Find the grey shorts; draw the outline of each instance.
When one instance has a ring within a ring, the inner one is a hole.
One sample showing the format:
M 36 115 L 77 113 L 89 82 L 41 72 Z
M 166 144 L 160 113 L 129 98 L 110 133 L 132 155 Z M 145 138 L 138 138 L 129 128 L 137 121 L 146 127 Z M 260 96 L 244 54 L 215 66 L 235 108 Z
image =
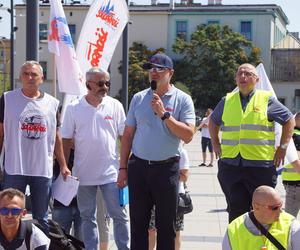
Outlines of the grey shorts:
M 183 231 L 184 227 L 184 215 L 182 214 L 178 215 L 177 213 L 175 224 L 175 230 L 178 231 Z M 155 207 L 154 205 L 151 211 L 151 217 L 149 223 L 149 230 L 156 230 L 155 223 Z

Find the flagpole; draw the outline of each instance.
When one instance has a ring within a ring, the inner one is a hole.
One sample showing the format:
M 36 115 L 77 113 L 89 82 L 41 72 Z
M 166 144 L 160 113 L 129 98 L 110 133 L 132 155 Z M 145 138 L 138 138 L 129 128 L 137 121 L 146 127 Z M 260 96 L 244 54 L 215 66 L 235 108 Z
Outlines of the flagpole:
M 122 98 L 122 103 L 126 114 L 127 114 L 128 108 L 128 61 L 129 63 L 128 56 L 128 23 L 127 23 L 123 31 L 123 35 L 122 62 Z M 126 0 L 126 4 L 128 5 L 128 0 Z
M 56 86 L 56 56 L 57 55 L 53 54 L 53 73 L 52 88 L 52 92 L 54 97 L 58 96 L 57 95 Z

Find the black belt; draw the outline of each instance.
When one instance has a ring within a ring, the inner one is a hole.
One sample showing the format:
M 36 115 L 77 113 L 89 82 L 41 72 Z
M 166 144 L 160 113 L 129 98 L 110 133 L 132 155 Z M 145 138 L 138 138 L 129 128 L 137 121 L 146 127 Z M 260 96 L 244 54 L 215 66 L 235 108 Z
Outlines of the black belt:
M 283 184 L 290 186 L 298 186 L 299 188 L 300 184 L 300 181 L 283 181 Z
M 179 162 L 180 158 L 180 156 L 177 156 L 171 157 L 165 160 L 157 161 L 148 160 L 142 159 L 138 157 L 133 154 L 132 153 L 132 157 L 135 159 L 146 162 L 149 165 L 161 165 L 170 163 Z

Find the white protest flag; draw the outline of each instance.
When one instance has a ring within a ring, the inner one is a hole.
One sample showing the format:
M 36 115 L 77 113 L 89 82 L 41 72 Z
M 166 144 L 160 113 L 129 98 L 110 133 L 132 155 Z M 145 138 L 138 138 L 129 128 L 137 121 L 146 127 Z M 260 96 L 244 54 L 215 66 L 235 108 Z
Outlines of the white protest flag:
M 93 67 L 97 67 L 106 70 L 108 69 L 112 57 L 118 41 L 122 34 L 123 30 L 128 22 L 129 18 L 129 12 L 125 0 L 95 0 L 91 5 L 84 22 L 77 45 L 76 52 L 81 71 L 84 73 Z M 66 106 L 79 96 L 65 95 L 62 113 L 63 118 Z
M 50 18 L 48 40 L 48 48 L 50 52 L 55 54 L 55 59 L 58 78 L 58 83 L 60 92 L 64 92 L 68 94 L 77 95 L 81 95 L 86 93 L 86 88 L 83 80 L 83 76 L 80 69 L 77 59 L 72 39 L 62 5 L 60 0 L 50 0 Z
M 109 65 L 118 41 L 129 18 L 129 12 L 125 0 L 95 0 L 90 7 L 84 22 L 80 35 L 76 51 L 77 56 L 82 72 L 85 72 L 92 67 L 96 67 L 107 70 Z
M 277 98 L 273 88 L 269 80 L 262 63 L 261 63 L 256 67 L 259 77 L 259 81 L 256 85 L 257 90 L 258 89 L 267 90 L 272 92 L 274 97 Z M 291 139 L 286 152 L 285 163 L 286 164 L 293 162 L 298 159 L 298 155 L 293 141 Z M 275 123 L 275 136 L 276 134 L 275 143 L 277 147 L 278 145 L 279 147 L 282 130 L 282 126 L 280 124 L 276 123 Z

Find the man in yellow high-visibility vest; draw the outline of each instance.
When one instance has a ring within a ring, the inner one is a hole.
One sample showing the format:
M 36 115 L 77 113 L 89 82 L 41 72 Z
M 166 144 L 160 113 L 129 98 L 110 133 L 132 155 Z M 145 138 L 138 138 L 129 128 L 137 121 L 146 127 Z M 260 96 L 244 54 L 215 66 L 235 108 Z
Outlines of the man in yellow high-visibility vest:
M 210 117 L 209 128 L 213 148 L 217 158 L 220 158 L 218 162 L 218 178 L 222 189 L 226 197 L 230 222 L 242 214 L 250 210 L 253 191 L 259 186 L 264 185 L 275 187 L 277 182 L 277 176 L 276 167 L 283 163 L 287 147 L 292 135 L 295 122 L 292 113 L 274 97 L 270 93 L 272 92 L 254 89 L 259 79 L 256 69 L 252 64 L 242 64 L 238 69 L 236 75 L 236 81 L 239 91 L 227 94 L 218 104 Z M 275 149 L 275 132 L 274 123 L 275 121 L 282 125 L 282 133 L 279 147 Z M 222 140 L 220 140 L 219 135 L 220 129 L 222 132 Z
M 287 213 L 282 210 L 282 200 L 278 191 L 271 187 L 267 186 L 259 186 L 254 192 L 252 202 L 253 209 L 250 213 L 246 213 L 240 216 L 230 223 L 225 234 L 222 245 L 222 250 L 257 250 L 261 249 L 274 250 L 278 249 L 268 238 L 263 235 L 253 221 L 256 221 L 263 227 L 287 250 L 296 250 L 300 249 L 300 224 L 293 216 Z

